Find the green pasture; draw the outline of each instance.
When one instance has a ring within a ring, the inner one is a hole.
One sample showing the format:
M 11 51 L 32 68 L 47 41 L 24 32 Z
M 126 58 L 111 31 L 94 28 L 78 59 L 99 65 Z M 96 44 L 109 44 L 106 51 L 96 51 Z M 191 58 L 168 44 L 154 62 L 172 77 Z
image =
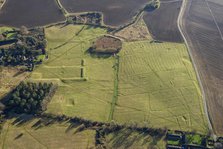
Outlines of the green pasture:
M 96 38 L 102 35 L 106 34 L 106 30 L 87 26 L 77 25 L 69 25 L 67 26 L 57 26 L 46 28 L 46 36 L 48 43 L 47 47 L 48 51 L 49 59 L 39 66 L 32 72 L 30 80 L 35 81 L 52 81 L 58 83 L 59 87 L 55 95 L 49 105 L 47 112 L 55 114 L 64 114 L 70 116 L 77 116 L 93 120 L 102 121 L 109 121 L 113 120 L 119 123 L 124 123 L 144 125 L 154 127 L 165 127 L 176 130 L 196 130 L 200 132 L 206 132 L 207 127 L 200 90 L 192 64 L 189 58 L 187 50 L 184 44 L 172 43 L 153 43 L 149 41 L 123 42 L 123 48 L 119 54 L 119 57 L 103 57 L 99 58 L 90 55 L 86 52 Z M 85 74 L 81 77 L 81 73 Z
M 95 39 L 100 36 L 106 34 L 106 30 L 99 28 L 95 28 L 80 25 L 76 26 L 70 25 L 65 27 L 61 26 L 51 27 L 45 30 L 48 43 L 47 47 L 48 51 L 49 59 L 39 66 L 33 71 L 30 79 L 34 81 L 52 81 L 58 83 L 59 87 L 54 97 L 48 106 L 48 111 L 46 112 L 57 114 L 65 114 L 71 116 L 78 116 L 89 119 L 101 121 L 107 121 L 113 95 L 114 81 L 114 70 L 113 66 L 116 60 L 112 57 L 108 58 L 95 58 L 86 53 L 87 50 Z M 81 69 L 83 69 L 83 73 L 84 75 L 82 79 L 81 75 Z
M 13 31 L 13 29 L 9 27 L 0 27 L 0 34 L 1 34 L 7 31 Z
M 134 132 L 136 131 L 125 129 L 123 129 L 117 132 L 111 133 L 105 136 L 105 146 L 108 148 L 114 148 L 114 149 L 118 148 L 123 149 L 121 148 L 138 149 L 147 149 L 145 148 L 151 149 L 155 148 L 156 149 L 164 149 L 166 144 L 164 140 L 164 138 L 158 139 L 156 137 L 156 139 L 144 133 Z
M 124 43 L 124 46 L 120 54 L 119 75 L 119 92 L 113 119 L 118 122 L 124 123 L 128 122 L 133 123 L 139 123 L 148 125 L 152 127 L 165 127 L 176 130 L 196 130 L 200 132 L 204 132 L 207 131 L 207 125 L 204 111 L 203 110 L 203 103 L 200 91 L 194 70 L 191 62 L 189 58 L 187 50 L 184 44 L 170 43 L 152 43 L 148 41 L 141 41 L 137 42 L 132 42 Z
M 78 126 L 72 129 L 67 129 L 69 128 L 69 124 L 64 123 L 58 124 L 53 124 L 48 126 L 44 126 L 39 128 L 33 127 L 38 123 L 38 119 L 34 119 L 23 124 L 15 123 L 14 125 L 15 119 L 11 119 L 6 122 L 3 126 L 3 130 L 0 134 L 0 148 L 3 149 L 10 149 L 15 148 L 22 149 L 26 148 L 39 149 L 50 149 L 75 148 L 82 149 L 91 148 L 95 146 L 95 131 L 91 130 L 86 130 L 81 132 L 77 132 Z

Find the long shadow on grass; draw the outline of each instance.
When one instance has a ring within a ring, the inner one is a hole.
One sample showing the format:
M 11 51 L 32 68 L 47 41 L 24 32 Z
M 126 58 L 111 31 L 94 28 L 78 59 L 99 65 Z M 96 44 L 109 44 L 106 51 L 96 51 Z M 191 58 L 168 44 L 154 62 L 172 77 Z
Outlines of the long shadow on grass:
M 111 134 L 113 135 L 112 136 L 108 142 L 108 143 L 112 145 L 112 148 L 128 148 L 135 144 L 138 145 L 143 146 L 152 147 L 156 146 L 157 142 L 162 138 L 154 138 L 149 135 L 145 133 L 138 133 L 134 131 L 128 129 L 124 129 Z
M 86 50 L 84 54 L 88 55 L 93 58 L 106 59 L 111 57 L 114 55 L 107 53 L 100 53 L 92 52 L 92 48 L 91 47 L 87 50 Z
M 67 129 L 66 127 L 65 133 L 67 133 L 71 131 L 76 130 L 72 133 L 74 134 L 85 130 L 85 125 L 81 124 L 82 123 L 77 123 L 71 122 L 68 118 L 61 116 L 62 117 L 58 116 L 53 118 L 49 116 L 49 118 L 46 114 L 45 116 L 39 115 L 40 116 L 25 114 L 20 114 L 10 113 L 9 115 L 8 113 L 6 120 L 14 119 L 13 120 L 11 124 L 17 127 L 19 127 L 27 125 L 31 123 L 32 123 L 31 128 L 35 130 L 37 130 L 46 127 L 56 124 L 67 124 Z M 32 122 L 36 121 L 35 122 L 35 123 Z

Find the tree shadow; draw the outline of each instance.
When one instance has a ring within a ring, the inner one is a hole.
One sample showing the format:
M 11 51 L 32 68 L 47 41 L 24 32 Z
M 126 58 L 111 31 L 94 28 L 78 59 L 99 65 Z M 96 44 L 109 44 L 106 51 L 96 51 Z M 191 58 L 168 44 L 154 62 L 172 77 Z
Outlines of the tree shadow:
M 15 137 L 14 140 L 16 140 L 22 137 L 23 135 L 23 133 L 21 133 Z
M 112 148 L 126 148 L 126 149 L 131 147 L 132 145 L 136 144 L 140 144 L 141 146 L 144 145 L 148 145 L 149 142 L 151 142 L 151 136 L 147 135 L 149 134 L 142 133 L 138 133 L 132 130 L 128 129 L 123 129 L 121 130 L 116 132 L 111 135 L 113 135 L 111 139 L 109 140 L 109 144 L 113 145 L 112 146 Z
M 113 54 L 109 53 L 101 53 L 93 52 L 93 51 L 92 47 L 91 47 L 87 49 L 84 54 L 88 55 L 93 58 L 104 59 L 105 59 L 109 58 L 113 56 Z

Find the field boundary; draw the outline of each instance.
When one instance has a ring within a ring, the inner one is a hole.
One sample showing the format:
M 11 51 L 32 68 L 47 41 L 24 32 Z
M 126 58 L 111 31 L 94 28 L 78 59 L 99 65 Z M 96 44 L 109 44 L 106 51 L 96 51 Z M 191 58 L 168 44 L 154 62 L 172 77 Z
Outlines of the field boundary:
M 118 93 L 119 79 L 119 63 L 120 59 L 119 55 L 116 55 L 115 58 L 115 63 L 113 67 L 114 69 L 114 75 L 115 73 L 114 81 L 114 85 L 113 96 L 112 100 L 111 107 L 109 115 L 108 120 L 109 121 L 113 120 L 113 116 L 116 104 L 117 104 L 118 97 Z

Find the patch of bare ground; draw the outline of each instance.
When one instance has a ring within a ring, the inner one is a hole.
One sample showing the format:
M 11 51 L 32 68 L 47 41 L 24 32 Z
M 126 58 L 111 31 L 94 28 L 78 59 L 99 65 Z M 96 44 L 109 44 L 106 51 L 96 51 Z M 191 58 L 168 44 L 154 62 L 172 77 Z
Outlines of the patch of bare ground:
M 122 46 L 122 43 L 120 39 L 110 36 L 103 36 L 99 38 L 94 42 L 92 47 L 91 47 L 89 52 L 95 53 L 99 53 L 110 54 L 117 53 L 121 50 Z
M 161 3 L 159 8 L 155 10 L 150 12 L 146 12 L 143 18 L 148 28 L 151 33 L 153 38 L 156 40 L 172 42 L 183 42 L 182 38 L 177 26 L 177 20 L 182 2 L 183 1 L 173 1 L 171 2 Z
M 29 73 L 24 71 L 22 68 L 8 67 L 0 67 L 0 98 L 4 96 L 20 83 L 22 81 L 27 77 L 28 77 Z
M 151 40 L 152 38 L 144 21 L 141 16 L 141 18 L 138 21 L 131 25 L 115 33 L 114 35 L 123 39 L 127 41 L 132 41 L 147 40 Z
M 221 31 L 222 21 L 219 22 L 219 20 L 222 20 L 223 15 L 223 11 L 220 11 L 222 6 L 218 5 L 214 5 L 206 0 L 187 0 L 186 3 L 186 9 L 183 18 L 183 24 L 182 28 L 185 36 L 188 42 L 195 64 L 197 67 L 198 71 L 202 84 L 207 105 L 208 114 L 215 133 L 218 134 L 223 134 L 223 115 L 222 117 L 223 109 L 223 91 L 222 93 L 223 87 L 223 54 L 222 49 L 223 51 L 223 41 L 221 35 Z

